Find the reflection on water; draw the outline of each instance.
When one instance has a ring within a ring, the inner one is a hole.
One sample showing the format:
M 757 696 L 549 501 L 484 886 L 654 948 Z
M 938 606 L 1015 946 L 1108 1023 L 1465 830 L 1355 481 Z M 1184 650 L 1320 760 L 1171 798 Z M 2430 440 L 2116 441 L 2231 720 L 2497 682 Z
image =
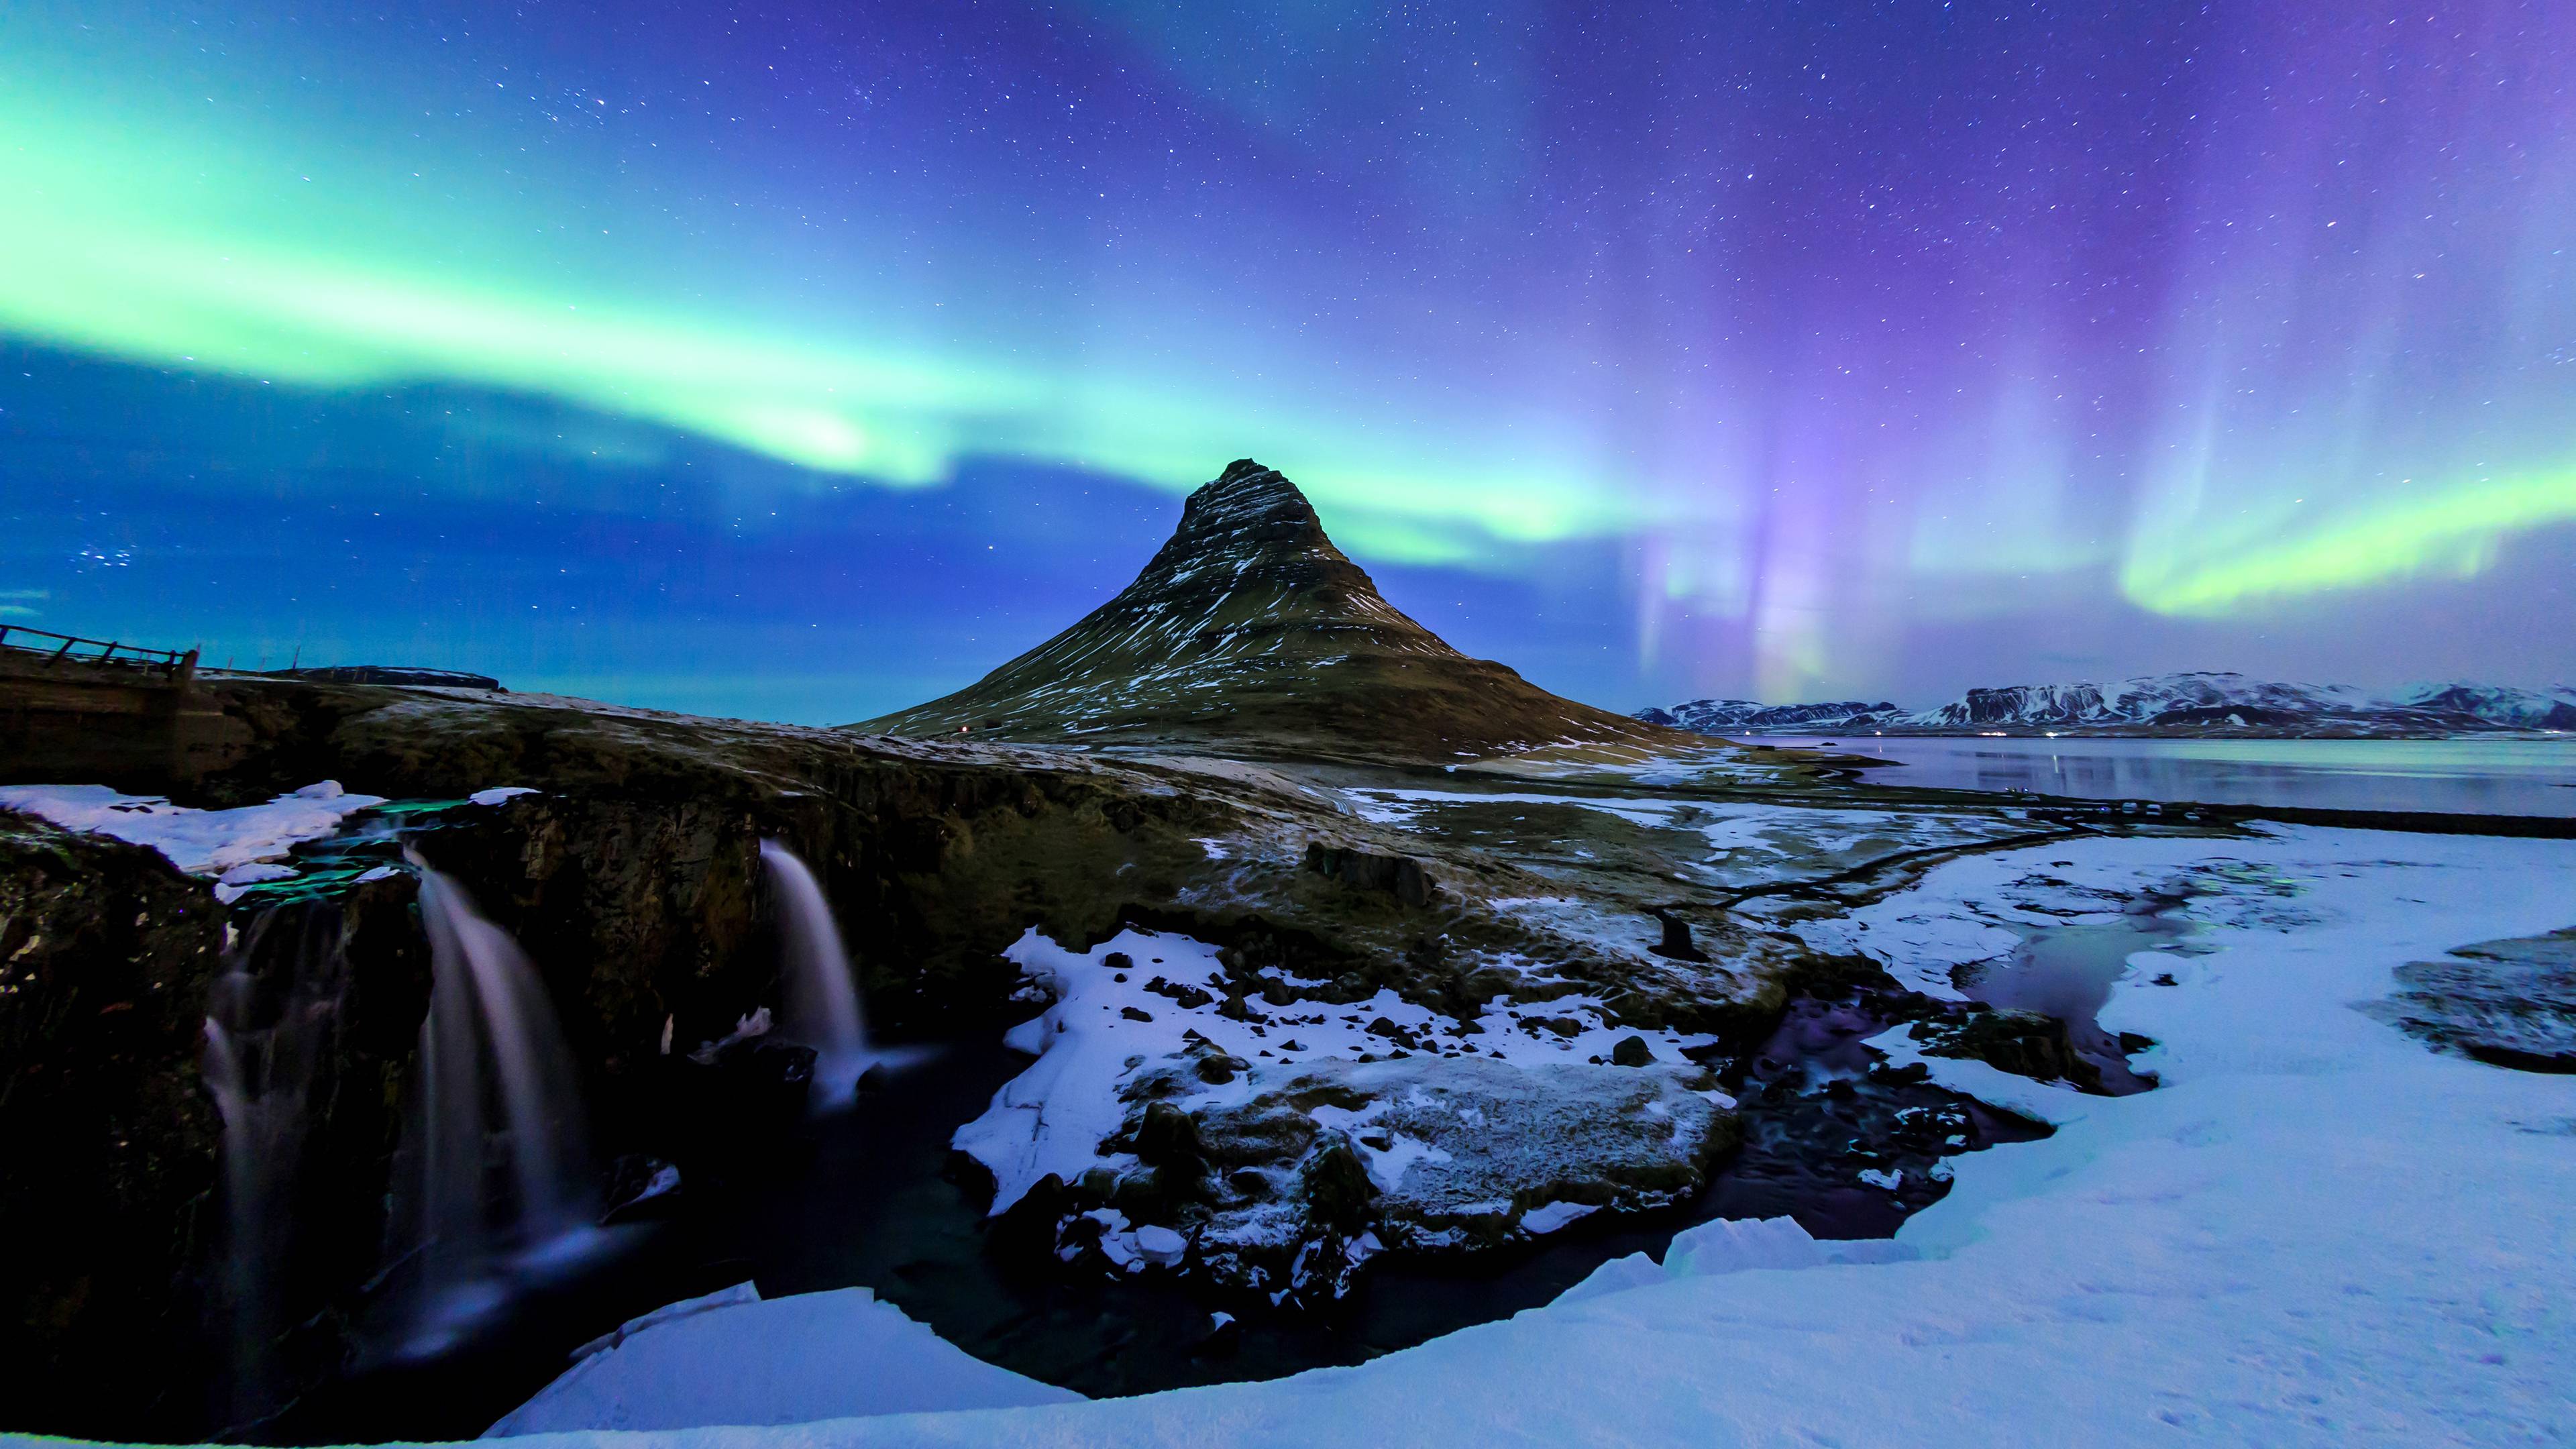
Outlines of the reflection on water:
M 2008 958 L 1963 969 L 1956 984 L 1973 999 L 1998 1008 L 2036 1012 L 2064 1022 L 2074 1052 L 2101 1073 L 2101 1087 L 2116 1096 L 2148 1090 L 2154 1081 L 2135 1072 L 2121 1039 L 2101 1026 L 2099 1016 L 2115 985 L 2130 972 L 2129 957 L 2145 951 L 2182 952 L 2194 950 L 2187 939 L 2193 929 L 2177 898 L 2148 896 L 2116 920 L 2018 928 L 2025 939 L 2021 949 Z
M 1835 753 L 1879 757 L 1900 768 L 1869 772 L 1870 783 L 1913 787 L 2035 792 L 2062 796 L 2356 810 L 2576 817 L 2576 739 L 2277 740 L 1857 737 L 1763 738 L 1765 745 L 1812 748 L 1830 744 Z

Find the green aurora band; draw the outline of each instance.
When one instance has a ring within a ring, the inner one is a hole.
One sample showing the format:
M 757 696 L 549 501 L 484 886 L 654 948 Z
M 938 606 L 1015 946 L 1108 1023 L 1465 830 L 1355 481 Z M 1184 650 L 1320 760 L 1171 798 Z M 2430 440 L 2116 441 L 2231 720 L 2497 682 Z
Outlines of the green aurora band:
M 1184 492 L 1248 439 L 1299 478 L 1358 550 L 1397 561 L 1478 566 L 1523 546 L 1626 533 L 1653 524 L 1656 513 L 1619 488 L 1574 482 L 1586 469 L 1546 461 L 1546 446 L 1445 450 L 1297 415 L 1258 415 L 1166 379 L 1091 372 L 1069 379 L 1025 375 L 993 361 L 801 339 L 744 321 L 695 319 L 587 285 L 409 254 L 468 214 L 493 231 L 543 234 L 550 218 L 522 216 L 495 228 L 490 202 L 425 204 L 392 196 L 334 206 L 291 189 L 295 166 L 213 125 L 116 113 L 22 83 L 0 98 L 0 191 L 13 199 L 11 224 L 0 228 L 0 333 L 106 357 L 330 391 L 444 382 L 542 397 L 719 441 L 800 467 L 901 488 L 936 484 L 970 453 L 1085 467 Z
M 1296 475 L 1357 554 L 1511 573 L 1540 545 L 1662 536 L 1647 592 L 1753 618 L 1778 661 L 1762 682 L 1785 692 L 1831 673 L 1834 641 L 1819 622 L 1847 572 L 1906 557 L 1902 538 L 1837 555 L 1831 542 L 1854 523 L 1818 503 L 1785 524 L 1764 521 L 1774 478 L 1749 456 L 1640 449 L 1545 408 L 1549 384 L 1430 386 L 1413 359 L 1388 359 L 1377 374 L 1313 367 L 1304 392 L 1211 375 L 1203 360 L 1238 346 L 1222 329 L 1169 352 L 1111 345 L 1029 360 L 1010 336 L 869 323 L 867 304 L 903 302 L 892 290 L 816 307 L 673 294 L 662 277 L 705 274 L 710 243 L 638 220 L 607 243 L 597 220 L 645 217 L 630 195 L 557 156 L 558 176 L 462 170 L 423 181 L 404 159 L 428 149 L 392 97 L 326 111 L 283 88 L 264 101 L 192 96 L 153 76 L 174 54 L 141 47 L 115 67 L 30 21 L 0 21 L 11 55 L 0 63 L 0 334 L 145 366 L 208 371 L 326 393 L 441 383 L 538 397 L 719 442 L 818 473 L 902 489 L 940 484 L 964 458 L 987 455 L 1086 468 L 1182 491 L 1246 450 Z M 1960 506 L 1978 511 L 1949 533 L 1915 517 L 1918 572 L 2107 574 L 2130 604 L 2161 615 L 2213 619 L 2410 578 L 2483 572 L 2515 536 L 2576 520 L 2576 468 L 2525 448 L 2519 469 L 2421 466 L 2431 447 L 2411 448 L 2423 485 L 2359 482 L 2313 508 L 2262 506 L 2256 520 L 2207 518 L 2196 502 L 2166 517 L 2152 485 L 2089 547 L 2026 525 L 2033 504 L 2078 502 L 2068 449 L 2030 448 Z M 1993 430 L 2067 431 L 2036 405 L 1996 411 Z M 1758 376 L 1761 359 L 1733 358 L 1737 376 Z M 1676 388 L 1667 408 L 1706 408 Z M 1910 478 L 1924 496 L 1947 479 Z

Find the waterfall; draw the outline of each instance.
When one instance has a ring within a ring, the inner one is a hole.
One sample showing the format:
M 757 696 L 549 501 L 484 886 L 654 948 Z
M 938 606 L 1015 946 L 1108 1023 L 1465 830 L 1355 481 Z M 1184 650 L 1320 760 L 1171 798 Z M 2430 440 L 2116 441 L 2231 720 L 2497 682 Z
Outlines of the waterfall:
M 296 1193 L 317 1079 L 328 1070 L 348 981 L 337 911 L 300 903 L 263 909 L 231 945 L 210 990 L 201 1070 L 220 1114 L 224 1251 L 219 1300 L 230 1333 L 225 1400 L 218 1408 L 228 1422 L 242 1423 L 274 1410 L 283 1385 L 272 1361 L 274 1343 L 287 1326 L 281 1302 L 295 1244 Z M 276 960 L 291 948 L 292 960 Z
M 409 1350 L 434 1353 L 507 1297 L 510 1280 L 538 1276 L 579 1256 L 592 1240 L 595 1203 L 574 1065 L 540 978 L 509 934 L 479 914 L 464 888 L 407 851 L 420 876 L 419 908 L 431 948 L 433 981 L 429 1009 L 421 1027 L 415 1116 L 408 1130 L 408 1202 L 397 1247 L 421 1254 L 425 1312 Z
M 816 1104 L 823 1109 L 844 1104 L 855 1095 L 856 1079 L 870 1062 L 863 1016 L 846 950 L 829 904 L 811 869 L 779 841 L 763 840 L 759 851 L 780 905 L 785 1013 L 783 1034 L 816 1049 Z

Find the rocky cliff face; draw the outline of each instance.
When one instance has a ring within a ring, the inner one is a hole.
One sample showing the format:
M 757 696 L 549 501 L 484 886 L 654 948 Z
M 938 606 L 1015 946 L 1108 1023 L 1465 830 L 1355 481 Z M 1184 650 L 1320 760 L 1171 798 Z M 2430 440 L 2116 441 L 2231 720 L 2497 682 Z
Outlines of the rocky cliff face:
M 1027 1014 L 1003 948 L 1035 923 L 1078 940 L 1140 903 L 1166 905 L 1210 860 L 1196 839 L 1316 809 L 1283 787 L 970 744 L 911 746 L 827 731 L 738 725 L 519 696 L 232 678 L 209 684 L 248 744 L 185 800 L 209 807 L 256 802 L 323 775 L 398 804 L 357 824 L 401 835 L 526 947 L 564 1024 L 603 1157 L 641 1153 L 697 1167 L 758 1125 L 727 1118 L 726 1084 L 683 1066 L 690 1047 L 726 1036 L 747 1012 L 780 1006 L 778 909 L 758 863 L 762 839 L 783 839 L 822 875 L 843 919 L 881 1034 L 948 1038 Z M 229 907 L 154 851 L 9 815 L 0 826 L 0 1155 L 0 1241 L 43 1247 L 0 1263 L 0 1390 L 14 1427 L 150 1439 L 191 1438 L 272 1409 L 347 1360 L 349 1324 L 387 1260 L 386 1203 L 430 980 L 424 935 L 395 845 L 317 841 L 280 867 L 294 873 Z M 291 1230 L 266 1243 L 259 1303 L 235 1290 L 227 1225 L 238 1192 L 217 1173 L 223 1122 L 206 1059 L 208 1017 L 221 1016 L 242 1050 L 241 1084 L 297 1118 L 261 1199 Z M 219 1388 L 227 1352 L 259 1362 L 259 1384 Z M 538 793 L 475 805 L 471 792 L 532 782 Z M 220 1342 L 254 1308 L 253 1343 Z
M 185 1362 L 205 1304 L 196 1273 L 216 1232 L 207 1207 L 217 1168 L 220 1122 L 197 1077 L 205 1002 L 224 944 L 223 915 L 206 891 L 149 849 L 57 830 L 38 821 L 0 811 L 0 1243 L 0 1390 L 15 1428 L 35 1429 L 73 1422 L 140 1429 L 194 1414 L 193 1386 L 181 1374 L 137 1372 L 134 1366 Z M 100 1407 L 74 1399 L 109 1381 L 122 1384 L 122 1401 Z
M 997 1031 L 1045 1004 L 1006 952 L 1030 931 L 1083 951 L 1132 924 L 1185 932 L 1223 952 L 1238 995 L 1309 1015 L 1393 996 L 1458 1019 L 1503 992 L 1522 1002 L 1625 993 L 1614 1017 L 1631 1028 L 1712 1032 L 1777 1010 L 1780 948 L 1700 912 L 1702 955 L 1656 956 L 1673 870 L 1659 860 L 1602 879 L 1586 909 L 1529 910 L 1560 887 L 1514 861 L 1373 825 L 1327 791 L 1260 767 L 1205 759 L 1156 761 L 943 738 L 919 741 L 664 715 L 521 694 L 235 678 L 209 683 L 245 745 L 183 803 L 249 805 L 324 777 L 395 803 L 344 826 L 358 836 L 392 829 L 526 947 L 570 1042 L 601 1159 L 641 1154 L 723 1174 L 738 1103 L 685 1057 L 760 1007 L 779 1008 L 778 905 L 758 863 L 763 839 L 781 839 L 815 870 L 842 921 L 878 1032 L 921 1039 Z M 298 1145 L 265 1192 L 294 1233 L 273 1249 L 256 1355 L 274 1377 L 252 1410 L 338 1369 L 386 1249 L 386 1203 L 430 980 L 414 885 L 391 841 L 316 840 L 230 909 L 152 852 L 26 822 L 1 865 L 1 1028 L 36 1046 L 0 1060 L 0 1130 L 10 1133 L 10 1184 L 71 1184 L 0 1197 L 0 1240 L 48 1244 L 11 1284 L 26 1351 L 0 1359 L 0 1390 L 23 1408 L 12 1424 L 147 1438 L 195 1437 L 242 1416 L 211 1400 L 146 1404 L 140 1386 L 178 1380 L 188 1356 L 135 1357 L 126 1344 L 239 1316 L 224 1264 L 230 1199 L 216 1172 L 221 1121 L 202 1057 L 210 1014 L 251 1048 L 250 1085 L 295 1093 Z M 1290 1203 L 1277 1249 L 1292 1254 L 1317 1221 Z M 310 1028 L 291 1053 L 270 1035 L 288 1020 Z M 536 790 L 482 804 L 464 798 L 499 785 Z
M 1269 752 L 1447 760 L 1562 741 L 1678 743 L 1657 728 L 1549 694 L 1502 665 L 1464 656 L 1385 601 L 1367 575 L 1334 547 L 1304 496 L 1278 472 L 1242 459 L 1188 499 L 1179 528 L 1131 585 L 1072 627 L 960 692 L 855 727 L 898 735 L 955 734 L 963 728 L 988 737 L 1052 743 L 1167 744 Z

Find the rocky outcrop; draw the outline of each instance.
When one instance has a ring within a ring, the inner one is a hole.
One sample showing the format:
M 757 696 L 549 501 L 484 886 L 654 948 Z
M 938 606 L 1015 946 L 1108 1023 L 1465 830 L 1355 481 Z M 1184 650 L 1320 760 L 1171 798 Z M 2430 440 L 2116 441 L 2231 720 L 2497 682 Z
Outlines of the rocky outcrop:
M 1103 1144 L 1113 1163 L 1042 1192 L 1020 1215 L 1023 1246 L 1064 1259 L 1092 1258 L 1113 1272 L 1140 1261 L 1200 1282 L 1213 1297 L 1252 1312 L 1323 1307 L 1344 1294 L 1363 1262 L 1380 1251 L 1448 1258 L 1530 1243 L 1595 1212 L 1634 1213 L 1670 1208 L 1694 1198 L 1734 1139 L 1732 1119 L 1702 1068 L 1644 1063 L 1629 1071 L 1579 1064 L 1530 1066 L 1425 1056 L 1372 1062 L 1319 1061 L 1235 1103 L 1186 1111 L 1173 1100 L 1202 1090 L 1203 1076 L 1184 1063 L 1145 1072 L 1124 1090 L 1135 1106 L 1126 1130 Z M 1142 1235 L 1160 1229 L 1178 1249 L 1159 1262 L 1143 1254 Z
M 2541 937 L 2494 941 L 2459 948 L 2440 961 L 2410 963 L 2396 970 L 2398 991 L 2370 1008 L 2371 1012 L 2433 1046 L 2501 1066 L 2550 1073 L 2576 1073 L 2576 929 Z
M 223 1010 L 261 1075 L 273 1058 L 305 1063 L 272 1083 L 309 1105 L 303 1137 L 266 1191 L 292 1239 L 263 1247 L 274 1270 L 252 1352 L 270 1376 L 269 1404 L 342 1361 L 348 1320 L 384 1261 L 387 1193 L 429 980 L 403 847 L 454 879 L 527 950 L 570 1043 L 601 1163 L 672 1162 L 688 1182 L 737 1172 L 769 1082 L 682 1063 L 760 1007 L 779 1008 L 777 907 L 760 868 L 760 842 L 778 838 L 813 868 L 841 919 L 879 1035 L 940 1038 L 997 1030 L 1035 1008 L 1002 951 L 1034 926 L 1068 943 L 1102 941 L 1125 923 L 1150 922 L 1222 945 L 1233 967 L 1222 989 L 1169 980 L 1137 1012 L 1264 1012 L 1269 992 L 1309 1003 L 1361 1002 L 1382 991 L 1464 1012 L 1504 991 L 1528 1000 L 1651 979 L 1628 1014 L 1643 1027 L 1742 1009 L 1761 992 L 1758 954 L 1688 968 L 1599 943 L 1588 920 L 1532 921 L 1496 905 L 1543 888 L 1508 864 L 1415 841 L 1348 815 L 1325 794 L 1257 767 L 701 720 L 535 696 L 227 676 L 206 683 L 241 743 L 201 782 L 128 778 L 202 806 L 258 802 L 325 777 L 394 802 L 343 838 L 312 841 L 230 910 L 151 853 L 30 826 L 107 900 L 73 957 L 115 957 L 174 985 L 157 1057 L 76 1032 L 58 1039 L 163 1132 L 183 1135 L 190 1153 L 153 1158 L 137 1206 L 59 1256 L 85 1274 L 141 1272 L 154 1286 L 92 1296 L 100 1342 L 121 1341 L 157 1322 L 238 1318 L 222 1268 L 226 1197 L 211 1186 L 218 1118 L 196 1054 L 218 966 L 244 979 Z M 32 1178 L 103 1171 L 90 1139 L 30 1138 L 14 1161 Z M 41 850 L 9 867 L 21 898 L 57 910 L 69 899 Z M 135 1436 L 192 1437 L 241 1416 L 192 1404 Z M 271 1034 L 288 1018 L 312 1026 L 293 1051 L 271 1051 Z M 244 945 L 220 960 L 227 914 Z M 72 1291 L 59 1285 L 24 1290 L 49 1303 Z M 57 1423 L 109 1433 L 97 1416 Z
M 1332 544 L 1309 502 L 1284 476 L 1247 458 L 1190 496 L 1177 531 L 1126 589 L 1071 627 L 959 692 L 854 727 L 903 735 L 975 734 L 1013 740 L 1174 746 L 1239 753 L 1441 760 L 1558 743 L 1684 744 L 1664 729 L 1549 694 L 1500 664 L 1466 657 L 1385 601 L 1370 578 Z
M 1437 887 L 1418 859 L 1408 856 L 1376 854 L 1359 849 L 1316 842 L 1309 844 L 1303 863 L 1307 870 L 1355 887 L 1386 892 L 1405 905 L 1428 906 Z
M 2089 1091 L 2102 1091 L 2102 1072 L 2076 1052 L 2066 1022 L 2031 1011 L 1978 1009 L 1971 1007 L 1945 1018 L 1928 1016 L 1916 1024 L 1916 1036 L 1925 1055 L 1981 1060 L 2005 1072 L 2042 1081 L 2067 1081 Z
M 220 966 L 224 917 L 204 889 L 151 851 L 0 812 L 0 1244 L 0 1393 L 14 1430 L 80 1427 L 91 1434 L 144 1436 L 195 1419 L 202 1384 L 166 1368 L 189 1361 L 204 1304 L 200 1271 L 218 1227 L 210 1214 L 221 1126 L 197 1076 L 207 989 Z

